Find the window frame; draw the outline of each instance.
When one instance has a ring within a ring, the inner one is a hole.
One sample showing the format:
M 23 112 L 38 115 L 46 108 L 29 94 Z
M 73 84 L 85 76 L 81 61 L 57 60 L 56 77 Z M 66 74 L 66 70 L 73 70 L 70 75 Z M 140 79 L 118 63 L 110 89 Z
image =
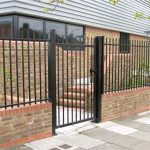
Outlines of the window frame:
M 13 38 L 14 36 L 14 15 L 7 15 L 5 16 L 0 16 L 0 19 L 7 18 L 11 18 L 12 22 L 11 20 L 11 36 L 7 38 Z M 2 36 L 2 38 L 3 38 L 3 37 Z M 4 36 L 4 38 L 5 38 L 5 37 Z
M 129 46 L 130 42 L 130 34 L 129 33 L 121 32 L 120 33 L 120 43 L 118 44 L 120 44 L 119 48 L 119 52 L 122 53 L 126 53 L 126 54 L 130 53 L 130 44 Z M 125 40 L 125 38 L 126 38 L 126 39 Z M 127 50 L 124 50 L 125 49 Z
M 52 19 L 45 18 L 33 16 L 22 14 L 16 13 L 12 13 L 14 14 L 8 14 L 0 15 L 0 18 L 12 17 L 12 25 L 11 30 L 12 34 L 12 38 L 20 38 L 19 35 L 19 17 L 30 19 L 34 20 L 38 20 L 43 22 L 43 39 L 46 39 L 46 22 L 50 22 L 63 23 L 65 24 L 65 33 L 67 37 L 68 29 L 67 30 L 68 26 L 67 28 L 68 25 L 78 26 L 83 28 L 83 38 L 85 35 L 85 26 L 83 25 L 72 23 L 65 22 Z
M 46 20 L 42 19 L 41 19 L 33 17 L 27 16 L 17 15 L 17 26 L 16 24 L 17 30 L 17 38 L 21 38 L 19 35 L 19 18 L 22 18 L 29 19 L 37 21 L 41 21 L 43 26 L 42 30 L 43 32 L 43 38 L 41 39 L 45 39 L 45 34 L 44 30 L 45 32 L 44 27 L 44 21 Z M 29 37 L 29 39 L 30 39 L 30 38 Z

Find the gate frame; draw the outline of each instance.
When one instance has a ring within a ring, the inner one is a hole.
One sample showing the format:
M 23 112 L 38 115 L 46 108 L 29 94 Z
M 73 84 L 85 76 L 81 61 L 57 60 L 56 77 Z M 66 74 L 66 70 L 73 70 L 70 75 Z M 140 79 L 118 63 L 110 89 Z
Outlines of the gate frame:
M 104 36 L 98 36 L 94 38 L 94 60 L 94 71 L 92 71 L 94 74 L 94 114 L 94 122 L 98 123 L 101 122 L 101 101 L 102 95 L 104 92 Z M 57 118 L 56 111 L 56 35 L 54 31 L 51 31 L 48 36 L 48 76 L 48 95 L 50 99 L 52 102 L 52 134 L 55 135 L 56 123 Z M 91 69 L 93 70 L 92 67 Z
M 101 122 L 101 111 L 102 96 L 104 92 L 104 36 L 97 36 L 97 38 L 96 36 L 94 40 L 95 50 L 95 74 L 94 89 L 94 93 L 95 105 L 94 103 L 95 109 L 94 109 L 95 111 L 94 115 L 95 117 L 95 122 L 97 123 Z
M 48 34 L 48 94 L 49 98 L 52 102 L 52 134 L 55 135 L 56 123 L 56 42 L 55 38 L 56 40 L 56 35 L 54 31 L 53 31 Z

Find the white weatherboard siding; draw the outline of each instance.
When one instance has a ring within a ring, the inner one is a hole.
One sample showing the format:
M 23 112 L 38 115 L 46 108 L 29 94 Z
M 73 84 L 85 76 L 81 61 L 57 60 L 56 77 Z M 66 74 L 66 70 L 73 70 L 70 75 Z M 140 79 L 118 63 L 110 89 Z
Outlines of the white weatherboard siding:
M 1 0 L 0 3 L 0 13 L 6 10 L 2 9 L 2 7 L 6 7 L 4 4 L 6 3 L 8 9 L 8 5 L 11 9 L 14 3 L 14 7 L 10 11 L 16 12 L 28 15 L 41 16 L 39 17 L 55 20 L 73 23 L 82 25 L 95 27 L 119 31 L 136 34 L 141 35 L 145 35 L 144 31 L 146 31 L 150 30 L 149 21 L 143 20 L 134 20 L 133 17 L 133 13 L 138 10 L 138 11 L 142 11 L 146 13 L 146 14 L 150 14 L 150 10 L 148 6 L 144 5 L 144 1 L 143 3 L 139 3 L 138 0 L 123 0 L 116 6 L 111 5 L 107 2 L 110 0 L 65 0 L 65 4 L 59 4 L 59 5 L 55 11 L 48 14 L 43 12 L 43 8 L 46 7 L 53 7 L 48 4 L 47 3 L 48 0 Z M 1 6 L 1 3 L 3 3 L 3 6 Z

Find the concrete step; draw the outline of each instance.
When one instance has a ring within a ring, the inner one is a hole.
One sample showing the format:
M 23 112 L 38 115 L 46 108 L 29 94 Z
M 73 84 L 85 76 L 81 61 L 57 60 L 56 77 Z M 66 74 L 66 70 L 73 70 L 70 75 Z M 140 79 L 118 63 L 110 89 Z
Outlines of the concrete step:
M 77 108 L 84 108 L 84 105 L 85 105 L 86 108 L 86 103 L 84 104 L 84 101 L 79 102 L 81 101 L 80 100 L 76 100 L 68 99 L 69 100 L 66 99 L 62 100 L 64 99 L 59 99 L 59 104 L 57 101 L 57 105 L 58 104 L 61 106 L 63 106 L 63 103 L 65 107 L 66 106 L 76 108 L 77 105 Z

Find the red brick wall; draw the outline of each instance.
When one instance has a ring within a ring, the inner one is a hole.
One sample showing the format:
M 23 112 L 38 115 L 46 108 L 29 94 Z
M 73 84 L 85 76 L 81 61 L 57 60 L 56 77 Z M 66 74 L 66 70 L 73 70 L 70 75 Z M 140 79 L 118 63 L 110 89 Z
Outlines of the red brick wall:
M 150 87 L 145 87 L 147 88 L 142 88 L 130 90 L 118 92 L 116 93 L 106 94 L 102 96 L 102 121 L 106 121 L 118 118 L 121 118 L 133 115 L 150 109 Z
M 0 149 L 5 147 L 9 147 L 13 145 L 21 144 L 27 142 L 36 140 L 52 136 L 52 107 L 51 103 L 46 103 L 40 104 L 39 102 L 39 104 L 28 106 L 22 107 L 24 106 L 20 106 L 20 108 L 8 109 L 7 110 L 3 109 L 0 110 Z

